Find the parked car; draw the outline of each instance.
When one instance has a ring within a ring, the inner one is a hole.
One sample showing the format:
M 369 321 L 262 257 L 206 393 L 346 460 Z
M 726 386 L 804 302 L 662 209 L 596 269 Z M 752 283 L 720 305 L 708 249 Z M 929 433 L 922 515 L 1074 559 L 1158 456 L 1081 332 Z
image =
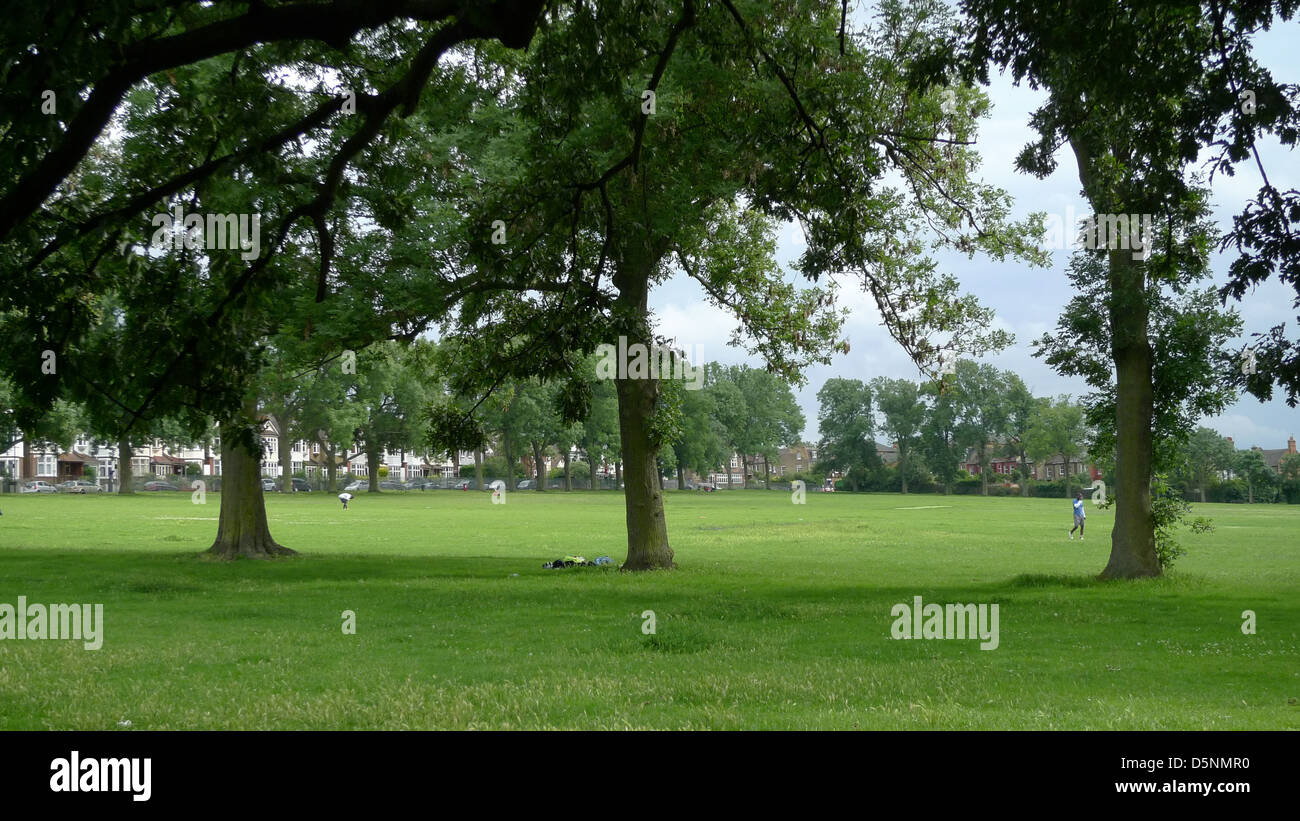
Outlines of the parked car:
M 292 478 L 291 480 L 293 491 L 298 492 L 311 492 L 312 488 L 310 484 L 306 479 L 298 478 Z
M 451 484 L 450 489 L 459 490 L 467 490 L 472 489 L 477 486 L 474 480 L 460 480 Z
M 179 491 L 180 488 L 167 482 L 161 481 L 151 481 L 145 483 L 141 489 L 145 491 Z
M 522 480 L 517 483 L 516 488 L 518 490 L 531 489 L 535 487 L 535 480 L 525 479 L 527 480 Z
M 344 491 L 351 492 L 368 491 L 369 487 L 369 481 L 354 480 L 344 487 Z
M 59 491 L 55 486 L 47 482 L 39 480 L 34 480 L 24 484 L 20 493 L 55 493 Z
M 264 477 L 261 481 L 262 485 L 262 490 L 265 492 L 272 492 L 278 489 L 278 483 L 273 479 Z
M 407 482 L 405 487 L 409 490 L 426 490 L 439 489 L 440 485 L 436 482 L 432 480 L 424 478 L 417 478 Z
M 400 491 L 408 489 L 403 483 L 393 480 L 389 480 L 387 481 L 381 481 L 379 485 L 380 490 L 398 490 Z
M 696 487 L 696 489 L 706 492 L 715 492 L 717 489 L 713 484 L 709 483 L 699 483 Z
M 58 486 L 59 492 L 70 493 L 97 493 L 101 492 L 101 488 L 95 483 L 84 480 L 71 480 L 62 483 Z

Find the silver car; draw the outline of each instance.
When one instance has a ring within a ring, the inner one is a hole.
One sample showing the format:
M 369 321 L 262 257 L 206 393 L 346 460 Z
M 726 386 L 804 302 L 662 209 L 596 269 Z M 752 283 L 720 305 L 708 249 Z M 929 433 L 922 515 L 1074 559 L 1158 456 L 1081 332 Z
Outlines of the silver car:
M 84 480 L 72 480 L 61 483 L 58 487 L 59 491 L 65 493 L 76 493 L 80 494 L 101 492 L 101 488 L 95 483 Z

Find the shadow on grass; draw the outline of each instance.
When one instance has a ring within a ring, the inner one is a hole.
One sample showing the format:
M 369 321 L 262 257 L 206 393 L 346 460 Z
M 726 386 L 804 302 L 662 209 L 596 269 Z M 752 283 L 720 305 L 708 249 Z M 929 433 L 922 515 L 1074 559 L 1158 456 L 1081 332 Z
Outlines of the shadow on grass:
M 1099 579 L 1094 575 L 1044 574 L 1022 574 L 1004 583 L 1005 586 L 1016 588 L 1079 588 L 1102 587 L 1109 583 Z

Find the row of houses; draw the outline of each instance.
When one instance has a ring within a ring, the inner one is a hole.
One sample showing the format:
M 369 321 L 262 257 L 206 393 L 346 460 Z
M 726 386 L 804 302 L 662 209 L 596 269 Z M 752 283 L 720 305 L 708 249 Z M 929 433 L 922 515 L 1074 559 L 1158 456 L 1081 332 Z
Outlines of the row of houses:
M 86 436 L 79 436 L 67 452 L 48 443 L 16 443 L 0 454 L 0 475 L 25 481 L 33 479 L 56 483 L 84 478 L 92 473 L 103 482 L 112 482 L 121 474 L 117 444 L 100 442 Z M 194 473 L 205 476 L 221 475 L 220 438 L 215 436 L 211 445 L 176 447 L 157 442 L 131 448 L 131 469 L 133 476 L 164 479 Z M 451 456 L 405 451 L 384 451 L 380 464 L 386 466 L 391 478 L 405 480 L 421 477 L 458 476 L 458 463 Z M 322 475 L 328 473 L 328 459 L 317 442 L 293 441 L 288 467 L 291 474 Z M 261 470 L 263 476 L 280 477 L 283 472 L 279 453 L 280 431 L 275 419 L 268 417 L 262 427 L 263 452 Z M 334 456 L 337 475 L 368 479 L 369 468 L 364 451 L 351 450 Z M 461 452 L 459 465 L 474 464 L 473 452 Z
M 729 466 L 710 475 L 708 480 L 718 486 L 743 485 L 747 477 L 751 480 L 769 473 L 774 477 L 784 477 L 809 471 L 816 462 L 816 451 L 814 447 L 802 443 L 793 447 L 779 449 L 777 460 L 768 465 L 762 455 L 751 456 L 747 460 L 751 469 L 749 476 L 745 477 L 740 454 L 733 454 Z M 1044 481 L 1052 481 L 1071 477 L 1080 477 L 1080 481 L 1089 482 L 1102 478 L 1098 467 L 1080 457 L 1067 458 L 1060 453 L 1039 462 L 1031 459 L 1026 462 L 1033 479 Z M 1011 456 L 989 456 L 988 465 L 991 480 L 1011 481 L 1020 468 L 1019 458 Z M 1286 448 L 1268 449 L 1252 446 L 1251 450 L 1260 452 L 1271 469 L 1280 474 L 1282 461 L 1298 452 L 1296 441 L 1293 435 L 1289 440 Z M 877 452 L 885 466 L 896 466 L 899 459 L 898 445 L 876 442 Z M 984 469 L 977 457 L 977 449 L 969 448 L 963 458 L 961 467 L 973 476 L 980 476 Z M 993 450 L 1000 447 L 991 444 L 988 449 Z
M 1252 446 L 1250 450 L 1258 452 L 1262 455 L 1266 464 L 1276 473 L 1280 475 L 1282 471 L 1282 464 L 1288 457 L 1297 455 L 1297 443 L 1294 436 L 1289 436 L 1287 448 L 1263 449 L 1257 446 Z M 1232 437 L 1226 437 L 1228 442 L 1235 446 Z M 1231 478 L 1232 473 L 1230 470 L 1225 478 Z
M 43 443 L 18 442 L 0 454 L 0 476 L 23 480 L 39 479 L 55 483 L 83 478 L 93 472 L 101 481 L 112 482 L 120 472 L 118 447 L 80 435 L 68 451 Z M 169 447 L 158 441 L 131 450 L 132 475 L 164 478 L 192 474 L 221 475 L 220 440 L 216 436 L 210 446 Z M 759 454 L 743 459 L 738 453 L 706 478 L 716 486 L 744 485 L 747 480 L 766 475 L 781 478 L 811 471 L 817 459 L 816 447 L 803 443 L 780 449 L 774 462 Z M 455 460 L 452 455 L 385 450 L 381 460 L 391 478 L 403 481 L 423 477 L 457 477 L 462 467 L 474 465 L 474 452 L 462 451 Z M 1085 481 L 1101 478 L 1096 466 L 1077 457 L 1068 458 L 1058 454 L 1039 463 L 1028 461 L 1033 478 L 1047 481 L 1079 476 Z M 293 441 L 289 461 L 289 472 L 310 477 L 328 473 L 328 458 L 317 442 Z M 264 418 L 262 476 L 281 477 L 283 469 L 279 455 L 280 429 L 274 417 Z M 334 455 L 337 475 L 368 479 L 369 468 L 364 451 L 352 450 Z M 992 475 L 1009 481 L 1020 467 L 1019 459 L 1009 456 L 990 456 L 987 467 Z M 1269 449 L 1254 448 L 1271 468 L 1280 473 L 1282 461 L 1298 452 L 1294 435 L 1285 448 Z M 883 465 L 896 466 L 900 455 L 896 444 L 875 443 Z M 972 475 L 980 475 L 983 469 L 973 448 L 967 451 L 960 466 Z M 558 456 L 545 456 L 543 467 L 547 472 L 563 463 Z M 523 455 L 525 474 L 533 475 L 532 456 Z M 609 466 L 600 466 L 597 473 L 613 473 Z M 570 457 L 581 458 L 576 451 Z

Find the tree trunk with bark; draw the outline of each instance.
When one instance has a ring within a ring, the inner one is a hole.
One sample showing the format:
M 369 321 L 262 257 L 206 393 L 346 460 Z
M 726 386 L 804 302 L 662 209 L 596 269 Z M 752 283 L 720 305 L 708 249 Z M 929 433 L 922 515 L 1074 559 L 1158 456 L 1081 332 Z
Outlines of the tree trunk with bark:
M 484 456 L 482 448 L 475 450 L 475 473 L 477 486 L 480 490 L 484 487 L 483 466 L 483 460 Z
M 1150 486 L 1153 464 L 1152 426 L 1153 422 L 1152 350 L 1148 336 L 1148 312 L 1144 266 L 1132 259 L 1130 250 L 1117 249 L 1109 252 L 1111 301 L 1110 310 L 1113 355 L 1116 368 L 1116 511 L 1109 562 L 1100 576 L 1105 579 L 1150 577 L 1161 575 L 1161 569 L 1156 555 Z
M 367 445 L 366 456 L 369 477 L 367 493 L 380 493 L 379 485 L 380 481 L 379 471 L 380 463 L 380 448 Z
M 1116 457 L 1115 520 L 1110 557 L 1100 579 L 1124 579 L 1157 576 L 1162 572 L 1156 555 L 1150 488 L 1153 466 L 1153 355 L 1149 337 L 1149 307 L 1147 303 L 1145 261 L 1134 260 L 1130 249 L 1115 248 L 1108 251 L 1108 315 L 1116 380 Z M 1076 158 L 1079 177 L 1089 203 L 1097 213 L 1125 213 L 1128 209 L 1103 187 L 1103 179 L 1094 176 L 1092 162 L 1094 149 L 1086 137 L 1071 133 L 1070 142 Z
M 677 490 L 686 490 L 685 486 L 686 482 L 685 477 L 685 466 L 679 461 L 677 470 L 678 474 L 678 481 Z
M 281 470 L 281 492 L 293 493 L 292 476 L 292 443 L 288 428 L 288 420 L 281 416 L 276 419 L 279 430 L 277 443 L 278 447 L 279 462 Z
M 270 535 L 265 509 L 260 467 L 260 452 L 251 452 L 238 426 L 252 424 L 245 420 L 231 424 L 223 423 L 221 427 L 222 485 L 220 496 L 219 526 L 216 539 L 207 552 L 223 560 L 242 558 L 263 559 L 297 554 L 293 550 L 278 544 Z M 255 431 L 251 438 L 254 448 L 261 444 Z
M 133 474 L 132 451 L 129 440 L 124 438 L 118 441 L 118 475 L 119 487 L 118 494 L 123 495 L 129 495 L 133 493 Z
M 534 455 L 535 492 L 543 492 L 545 489 L 545 484 L 546 480 L 544 462 L 542 456 L 542 450 L 539 442 L 534 441 L 530 444 Z
M 326 467 L 328 483 L 328 491 L 333 492 L 337 491 L 337 471 L 336 456 L 334 447 L 330 444 L 325 446 Z
M 657 459 L 659 443 L 652 439 L 651 426 L 659 391 L 658 380 L 621 378 L 615 380 L 621 441 L 621 460 L 618 466 L 618 481 L 624 488 L 628 545 L 628 556 L 621 569 L 629 571 L 675 568 L 673 549 L 669 545 Z M 619 292 L 615 314 L 630 318 L 626 330 L 629 345 L 640 342 L 653 351 L 653 343 L 648 325 L 648 297 L 650 280 L 663 249 L 656 253 L 647 238 L 637 237 L 638 241 L 623 249 L 613 281 Z
M 571 449 L 567 447 L 564 451 L 564 488 L 566 492 L 572 492 L 571 460 Z
M 616 380 L 623 459 L 627 469 L 623 472 L 628 543 L 628 557 L 621 569 L 628 570 L 665 569 L 675 567 L 674 554 L 668 542 L 662 495 L 658 481 L 657 449 L 650 440 L 649 425 L 655 406 L 658 390 L 657 382 L 649 379 L 635 380 Z

